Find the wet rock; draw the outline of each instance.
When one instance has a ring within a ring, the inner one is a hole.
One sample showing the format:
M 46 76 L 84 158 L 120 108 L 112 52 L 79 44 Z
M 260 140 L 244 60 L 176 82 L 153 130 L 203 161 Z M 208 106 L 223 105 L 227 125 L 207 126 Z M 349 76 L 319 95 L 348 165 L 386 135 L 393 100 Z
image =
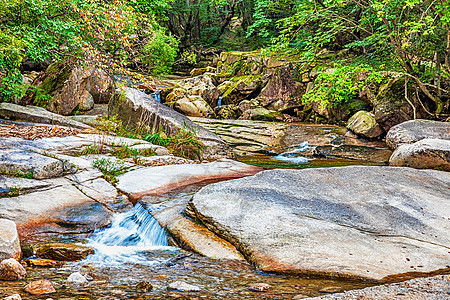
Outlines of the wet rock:
M 12 258 L 17 260 L 21 260 L 20 259 L 22 255 L 19 238 L 16 225 L 13 221 L 5 219 L 0 219 L 0 261 L 6 259 Z
M 66 283 L 76 286 L 85 286 L 89 284 L 88 281 L 85 276 L 78 272 L 74 272 L 76 273 L 73 273 L 67 278 Z
M 25 279 L 27 275 L 26 271 L 20 263 L 16 260 L 12 258 L 4 260 L 0 263 L 0 280 L 9 281 L 15 281 Z
M 24 262 L 28 265 L 26 266 L 35 267 L 52 268 L 61 266 L 61 263 L 57 261 L 49 259 L 28 259 Z
M 163 224 L 175 238 L 181 240 L 183 245 L 188 249 L 214 259 L 229 259 L 244 260 L 243 256 L 239 253 L 233 245 L 217 236 L 206 228 L 195 223 L 184 217 L 182 217 L 180 213 L 174 221 L 164 220 L 169 223 L 167 225 Z M 165 219 L 164 217 L 157 213 L 154 215 L 158 220 Z
M 331 287 L 326 287 L 319 290 L 319 292 L 326 293 L 337 293 L 342 291 L 342 288 L 338 287 L 330 286 Z
M 251 291 L 258 292 L 264 292 L 269 290 L 272 289 L 272 286 L 268 284 L 264 283 L 257 283 L 252 285 L 247 288 Z
M 388 149 L 377 148 L 371 147 L 352 145 L 341 145 L 339 146 L 317 146 L 313 152 L 313 156 L 320 157 L 333 158 L 350 159 L 367 161 L 376 162 L 382 162 L 387 163 L 392 153 L 392 151 Z
M 185 116 L 156 101 L 149 96 L 134 89 L 127 88 L 123 88 L 124 94 L 120 93 L 115 96 L 110 102 L 109 107 L 109 113 L 112 115 L 118 115 L 118 118 L 125 124 L 139 124 L 148 128 L 159 128 L 164 129 L 167 135 L 171 135 L 183 128 L 194 131 L 198 138 L 208 147 L 205 155 L 209 159 L 230 156 L 231 151 L 229 147 L 221 138 L 209 131 L 195 124 Z
M 24 122 L 39 123 L 65 126 L 82 129 L 91 129 L 92 127 L 82 123 L 60 115 L 50 112 L 43 108 L 32 106 L 22 106 L 10 103 L 0 103 L 0 117 L 9 120 L 22 121 Z
M 56 291 L 53 286 L 52 282 L 48 280 L 38 280 L 30 283 L 25 286 L 24 289 L 27 292 L 33 295 L 38 295 L 56 293 Z
M 373 114 L 366 111 L 359 111 L 349 119 L 347 124 L 347 128 L 357 134 L 369 138 L 375 138 L 380 136 L 383 132 L 382 128 L 379 125 L 375 120 L 375 118 Z
M 3 298 L 3 300 L 22 300 L 21 296 L 18 294 L 13 294 L 13 295 Z
M 168 290 L 174 290 L 184 292 L 199 292 L 201 289 L 197 286 L 186 283 L 182 281 L 176 281 L 171 283 L 170 283 L 168 287 Z
M 149 292 L 153 289 L 153 285 L 150 283 L 146 281 L 141 281 L 143 282 L 139 282 L 136 286 L 136 289 L 140 292 L 145 292 L 145 293 Z
M 34 250 L 31 244 L 25 242 L 21 242 L 23 243 L 20 243 L 21 250 L 23 255 L 23 258 L 28 258 L 34 255 Z
M 450 226 L 444 213 L 450 210 L 449 173 L 430 170 L 418 170 L 409 168 L 375 167 L 355 166 L 317 169 L 264 171 L 253 176 L 208 185 L 195 194 L 186 213 L 190 216 L 197 219 L 216 234 L 232 243 L 244 256 L 261 271 L 297 274 L 310 274 L 333 277 L 389 280 L 390 276 L 410 272 L 432 272 L 446 267 L 450 258 L 448 247 L 450 243 Z
M 76 261 L 81 260 L 85 258 L 90 254 L 94 254 L 95 252 L 93 249 L 83 246 L 73 244 L 59 243 L 55 243 L 51 244 L 47 244 L 40 246 L 36 249 L 36 255 L 43 258 L 51 259 L 61 261 Z
M 417 119 L 404 122 L 395 126 L 390 129 L 386 136 L 386 142 L 389 148 L 395 150 L 399 145 L 404 144 L 410 144 L 428 138 L 433 139 L 437 139 L 450 140 L 450 122 L 441 122 L 421 119 Z
M 44 179 L 62 176 L 64 169 L 64 165 L 60 160 L 50 157 L 42 155 L 29 151 L 17 149 L 7 149 L 5 150 L 0 150 L 0 173 L 8 174 L 12 176 L 16 175 L 17 177 L 22 176 L 29 176 L 36 179 Z
M 211 163 L 197 164 L 177 165 L 153 167 L 142 168 L 132 171 L 126 173 L 117 177 L 118 181 L 117 188 L 124 193 L 128 195 L 134 200 L 142 198 L 143 196 L 159 194 L 185 186 L 203 181 L 216 179 L 235 178 L 245 176 L 259 172 L 261 168 L 251 166 L 238 162 L 226 159 L 222 159 Z
M 401 166 L 422 169 L 434 169 L 446 171 L 450 171 L 450 140 L 436 139 L 429 139 L 427 138 L 412 144 L 404 144 L 399 146 L 390 157 L 389 162 L 391 166 Z

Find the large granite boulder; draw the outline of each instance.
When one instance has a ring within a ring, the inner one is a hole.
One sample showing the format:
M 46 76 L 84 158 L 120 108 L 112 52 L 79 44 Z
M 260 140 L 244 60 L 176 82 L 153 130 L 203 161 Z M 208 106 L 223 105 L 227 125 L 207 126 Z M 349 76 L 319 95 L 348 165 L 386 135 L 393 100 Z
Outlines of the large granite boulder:
M 107 103 L 113 94 L 114 88 L 114 82 L 111 77 L 101 70 L 93 67 L 88 67 L 73 65 L 63 62 L 56 62 L 48 67 L 46 71 L 33 82 L 39 92 L 32 92 L 22 101 L 29 102 L 31 98 L 34 104 L 40 106 L 45 107 L 51 111 L 63 115 L 71 115 L 76 109 L 85 110 L 90 110 L 95 102 Z M 46 95 L 46 98 L 38 95 Z
M 387 83 L 379 88 L 378 93 L 372 103 L 374 110 L 375 120 L 387 133 L 391 127 L 414 118 L 414 110 L 405 98 L 405 79 L 401 77 L 392 77 Z M 426 113 L 418 103 L 415 108 L 416 112 L 416 118 L 422 118 L 426 117 Z M 414 95 L 413 91 L 409 91 L 410 95 Z
M 166 102 L 176 101 L 186 96 L 198 96 L 202 98 L 206 103 L 212 107 L 216 107 L 219 96 L 219 93 L 215 85 L 211 76 L 209 76 L 209 73 L 198 76 L 181 80 L 172 81 L 174 87 L 168 90 L 168 93 L 165 99 Z
M 373 114 L 366 111 L 359 111 L 349 119 L 347 124 L 347 128 L 357 134 L 369 138 L 376 138 L 383 134 L 383 130 L 378 123 L 377 123 Z
M 170 135 L 175 133 L 181 129 L 187 129 L 193 131 L 202 142 L 208 147 L 205 157 L 211 159 L 219 157 L 231 156 L 231 151 L 229 147 L 223 140 L 213 133 L 197 125 L 185 116 L 158 102 L 151 97 L 135 89 L 129 88 L 123 88 L 120 93 L 115 95 L 109 104 L 109 115 L 117 115 L 120 120 L 125 124 L 136 127 L 141 126 L 147 126 L 148 129 L 157 131 L 161 129 L 165 130 L 166 134 Z
M 289 170 L 274 170 L 262 172 L 253 176 L 209 185 L 201 189 L 191 200 L 189 215 L 200 221 L 215 233 L 235 245 L 247 259 L 262 271 L 284 273 L 378 280 L 387 280 L 397 275 L 412 272 L 426 273 L 449 267 L 450 223 L 448 219 L 450 208 L 450 174 L 445 172 L 404 168 L 358 166 L 321 169 Z
M 20 259 L 22 255 L 19 238 L 17 230 L 16 225 L 13 221 L 5 219 L 0 219 L 0 261 L 11 258 L 18 260 Z
M 229 104 L 238 104 L 242 100 L 247 99 L 252 97 L 250 96 L 257 96 L 260 90 L 262 84 L 262 80 L 260 75 L 248 75 L 246 76 L 236 77 L 232 78 L 232 81 L 226 81 L 219 86 L 218 89 L 222 96 L 222 104 L 228 105 Z
M 402 166 L 420 169 L 432 169 L 450 171 L 450 140 L 436 139 L 424 139 L 412 144 L 402 144 L 395 150 L 389 160 L 390 166 Z
M 399 145 L 404 144 L 411 144 L 426 138 L 450 140 L 450 122 L 441 122 L 429 120 L 421 119 L 417 119 L 404 122 L 393 127 L 389 131 L 386 136 L 386 142 L 389 148 L 395 150 Z
M 176 100 L 175 102 L 169 103 L 165 103 L 170 107 L 183 114 L 187 116 L 196 117 L 210 117 L 214 116 L 214 111 L 204 99 L 201 96 L 191 95 L 189 96 L 185 96 Z

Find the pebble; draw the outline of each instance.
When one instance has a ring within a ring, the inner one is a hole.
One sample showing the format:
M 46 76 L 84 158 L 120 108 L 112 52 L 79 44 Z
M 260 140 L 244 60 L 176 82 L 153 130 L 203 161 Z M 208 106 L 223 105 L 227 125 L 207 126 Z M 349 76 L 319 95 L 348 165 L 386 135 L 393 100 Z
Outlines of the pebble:
M 21 280 L 26 278 L 26 271 L 22 265 L 16 260 L 12 258 L 4 260 L 0 263 L 0 280 L 10 281 L 14 281 Z
M 301 294 L 299 294 L 295 296 L 291 299 L 293 300 L 297 300 L 302 299 L 309 298 L 309 296 Z
M 141 281 L 143 282 L 139 282 L 136 286 L 136 289 L 140 292 L 149 292 L 153 289 L 153 285 L 150 283 L 146 281 Z
M 200 288 L 197 286 L 186 283 L 182 281 L 177 281 L 170 283 L 168 287 L 168 290 L 175 290 L 185 292 L 196 292 L 200 291 Z
M 74 285 L 85 286 L 89 284 L 88 281 L 85 276 L 78 272 L 74 272 L 76 273 L 72 273 L 67 279 L 66 282 L 72 285 Z
M 24 287 L 24 290 L 29 293 L 33 295 L 37 295 L 55 293 L 56 291 L 53 286 L 52 282 L 48 280 L 38 280 L 30 283 Z
M 257 283 L 252 285 L 248 288 L 250 291 L 259 292 L 264 292 L 269 290 L 272 289 L 272 286 L 268 284 L 264 283 Z

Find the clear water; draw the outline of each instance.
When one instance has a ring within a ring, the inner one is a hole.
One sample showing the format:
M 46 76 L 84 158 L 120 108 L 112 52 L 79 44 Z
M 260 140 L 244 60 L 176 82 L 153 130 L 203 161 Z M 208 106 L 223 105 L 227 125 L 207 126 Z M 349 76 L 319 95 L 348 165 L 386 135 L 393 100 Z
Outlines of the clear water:
M 301 155 L 304 153 L 309 151 L 313 148 L 311 147 L 310 147 L 308 142 L 302 142 L 302 143 L 293 149 L 293 150 L 282 153 L 276 156 L 274 156 L 274 159 L 289 162 L 295 164 L 299 164 L 308 163 L 310 159 L 307 158 Z
M 168 242 L 166 234 L 159 224 L 141 204 L 137 203 L 132 209 L 124 213 L 120 213 L 115 215 L 111 225 L 94 233 L 88 240 L 87 246 L 95 249 L 96 253 L 88 257 L 85 262 L 92 263 L 99 265 L 106 263 L 109 265 L 129 263 L 153 266 L 167 262 L 168 257 L 155 255 L 154 252 L 165 252 L 175 253 L 181 251 L 177 248 L 168 246 Z

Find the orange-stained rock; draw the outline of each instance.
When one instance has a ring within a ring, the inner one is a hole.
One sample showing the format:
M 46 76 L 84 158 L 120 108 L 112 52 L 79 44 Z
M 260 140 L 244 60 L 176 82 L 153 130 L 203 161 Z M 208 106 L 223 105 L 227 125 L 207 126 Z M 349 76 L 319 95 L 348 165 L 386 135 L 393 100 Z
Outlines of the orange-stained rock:
M 57 261 L 50 259 L 28 259 L 24 262 L 26 262 L 28 266 L 33 267 L 57 267 L 61 265 L 61 263 Z
M 9 258 L 11 259 L 3 260 L 0 264 L 0 280 L 11 281 L 21 280 L 25 278 L 26 278 L 26 271 L 20 263 L 16 260 L 12 258 Z
M 51 281 L 47 280 L 37 280 L 39 281 L 34 281 L 25 286 L 24 290 L 29 293 L 33 295 L 38 295 L 54 293 L 56 292 Z
M 93 254 L 94 250 L 90 248 L 78 245 L 62 243 L 54 243 L 52 244 L 46 244 L 38 248 L 36 251 L 37 256 L 48 259 L 52 259 L 62 261 L 75 261 L 80 260 L 86 258 L 89 254 Z

